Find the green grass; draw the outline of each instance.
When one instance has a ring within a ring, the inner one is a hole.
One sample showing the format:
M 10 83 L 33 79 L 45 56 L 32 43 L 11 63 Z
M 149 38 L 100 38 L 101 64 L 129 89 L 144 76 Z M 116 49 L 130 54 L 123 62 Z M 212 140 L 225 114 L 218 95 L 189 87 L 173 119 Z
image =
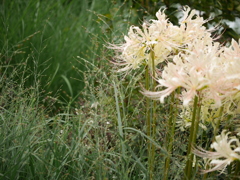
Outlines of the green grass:
M 1 21 L 2 27 L 0 31 L 1 41 L 1 70 L 0 123 L 1 154 L 0 179 L 128 179 L 141 179 L 147 176 L 145 158 L 145 139 L 139 134 L 131 132 L 125 133 L 124 126 L 139 124 L 137 118 L 132 122 L 127 121 L 128 116 L 134 117 L 138 111 L 135 112 L 133 105 L 141 106 L 142 101 L 132 103 L 130 110 L 124 110 L 134 93 L 132 87 L 121 85 L 111 71 L 109 64 L 110 54 L 104 46 L 107 42 L 116 41 L 125 33 L 130 21 L 137 23 L 137 13 L 130 10 L 131 2 L 105 1 L 106 6 L 102 6 L 103 1 L 39 1 L 35 0 L 23 1 L 2 1 L 1 6 Z M 113 82 L 114 80 L 117 88 L 128 91 L 129 95 L 125 97 L 124 92 L 117 90 L 115 98 Z M 117 118 L 117 109 L 121 115 L 125 111 L 131 111 Z M 136 139 L 139 147 L 134 147 Z M 120 106 L 114 102 L 119 99 Z
M 20 61 L 27 58 L 32 55 L 27 62 L 30 67 L 35 69 L 41 76 L 42 85 L 45 85 L 44 90 L 53 94 L 60 91 L 60 100 L 64 103 L 68 103 L 71 99 L 75 98 L 84 87 L 83 74 L 78 74 L 73 67 L 77 66 L 78 69 L 84 70 L 85 64 L 80 64 L 74 59 L 78 56 L 86 59 L 91 62 L 99 61 L 99 55 L 103 48 L 104 44 L 114 38 L 118 38 L 122 33 L 126 32 L 126 27 L 129 26 L 129 19 L 132 23 L 137 17 L 130 13 L 131 2 L 127 2 L 123 3 L 120 1 L 105 0 L 101 1 L 97 0 L 75 1 L 61 0 L 51 1 L 29 0 L 25 1 L 17 0 L 15 1 L 2 1 L 0 5 L 1 21 L 0 39 L 1 53 L 4 59 L 2 62 L 16 64 Z M 15 52 L 15 56 L 9 60 L 8 53 Z M 33 80 L 31 77 L 26 83 L 30 86 Z
M 85 86 L 83 93 L 85 92 L 84 97 L 79 100 L 80 105 L 72 112 L 67 105 L 63 111 L 52 117 L 48 116 L 55 99 L 46 99 L 48 106 L 44 105 L 40 100 L 44 92 L 39 90 L 41 85 L 38 80 L 33 82 L 32 87 L 28 88 L 24 88 L 24 83 L 28 80 L 24 73 L 30 70 L 23 61 L 22 63 L 13 67 L 11 66 L 1 67 L 1 75 L 0 122 L 1 155 L 0 176 L 3 179 L 143 179 L 147 176 L 146 165 L 146 139 L 139 130 L 123 128 L 130 125 L 134 127 L 133 122 L 127 120 L 126 114 L 134 116 L 139 112 L 124 113 L 123 109 L 127 108 L 123 102 L 125 98 L 122 91 L 125 88 L 119 83 L 114 74 L 105 74 L 107 72 L 91 63 L 86 62 L 85 81 L 90 83 Z M 92 82 L 97 82 L 101 77 L 101 84 L 93 86 Z M 21 83 L 15 80 L 17 76 Z M 8 71 L 12 71 L 12 74 L 7 74 Z M 115 104 L 115 99 L 120 102 Z M 132 87 L 126 86 L 126 90 Z
M 148 179 L 147 141 L 152 142 L 156 147 L 156 151 L 154 175 L 155 179 L 161 178 L 164 171 L 164 159 L 167 154 L 165 147 L 168 142 L 164 142 L 169 115 L 168 110 L 169 101 L 165 106 L 158 104 L 157 113 L 156 141 L 146 135 L 145 104 L 146 98 L 140 92 L 144 83 L 144 70 L 140 68 L 126 75 L 115 73 L 115 67 L 110 62 L 113 56 L 113 52 L 105 47 L 110 43 L 121 43 L 130 25 L 139 24 L 141 20 L 138 15 L 143 13 L 144 9 L 136 9 L 141 6 L 140 1 L 106 0 L 56 0 L 52 1 L 28 0 L 5 0 L 0 3 L 1 26 L 0 31 L 0 179 L 36 179 L 51 180 L 74 179 L 105 180 L 109 179 L 126 180 Z M 185 162 L 184 151 L 186 153 L 188 133 L 182 133 L 179 129 L 176 133 L 169 174 L 172 179 L 182 180 Z

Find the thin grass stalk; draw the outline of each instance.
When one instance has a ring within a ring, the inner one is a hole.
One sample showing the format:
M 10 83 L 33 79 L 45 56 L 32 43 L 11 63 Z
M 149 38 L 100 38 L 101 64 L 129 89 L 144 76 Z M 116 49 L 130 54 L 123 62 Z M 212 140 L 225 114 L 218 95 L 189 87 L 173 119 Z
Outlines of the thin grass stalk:
M 114 91 L 116 106 L 117 113 L 118 119 L 117 117 L 118 127 L 118 131 L 120 136 L 121 148 L 121 154 L 122 152 L 121 156 L 122 164 L 123 164 L 122 167 L 122 171 L 125 175 L 126 173 L 125 174 L 126 170 L 125 167 L 124 163 L 125 165 L 126 153 L 126 148 L 124 142 L 124 135 L 123 131 L 122 120 L 120 110 L 118 98 L 118 92 L 115 82 L 113 82 L 114 87 Z
M 195 96 L 194 100 L 193 109 L 192 119 L 192 123 L 190 131 L 189 141 L 187 153 L 187 157 L 188 159 L 186 163 L 185 172 L 185 176 L 184 178 L 188 180 L 191 178 L 192 164 L 193 163 L 192 160 L 192 155 L 191 157 L 192 151 L 192 147 L 193 147 L 195 143 L 194 138 L 195 140 L 194 136 L 195 138 L 195 133 L 197 133 L 195 127 L 196 129 L 196 125 L 195 125 L 196 123 L 198 127 L 198 125 L 196 121 L 195 123 L 197 113 L 196 114 L 198 107 L 198 96 Z
M 167 133 L 165 142 L 167 145 L 168 156 L 166 157 L 164 171 L 164 178 L 162 179 L 166 180 L 168 179 L 168 175 L 170 163 L 170 159 L 172 151 L 173 144 L 175 131 L 176 119 L 176 113 L 177 111 L 174 106 L 175 102 L 175 93 L 174 91 L 171 95 L 170 110 L 170 117 L 168 122 Z
M 120 111 L 119 103 L 118 99 L 118 95 L 117 88 L 115 83 L 113 83 L 114 85 L 114 91 L 115 97 L 116 107 L 118 118 L 118 128 L 119 134 L 122 140 L 124 138 L 122 124 L 121 116 Z M 124 155 L 125 153 L 125 149 L 124 144 L 122 144 L 122 149 Z

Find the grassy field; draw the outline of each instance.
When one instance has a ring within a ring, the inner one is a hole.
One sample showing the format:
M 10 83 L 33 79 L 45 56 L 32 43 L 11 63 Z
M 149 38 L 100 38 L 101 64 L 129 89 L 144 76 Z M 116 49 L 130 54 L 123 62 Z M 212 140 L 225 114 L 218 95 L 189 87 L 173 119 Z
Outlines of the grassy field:
M 117 77 L 112 74 L 110 62 L 111 54 L 106 48 L 107 43 L 113 41 L 117 42 L 127 30 L 130 25 L 138 22 L 137 12 L 131 9 L 131 2 L 112 1 L 108 0 L 102 1 L 95 0 L 91 1 L 67 1 L 63 0 L 51 1 L 43 1 L 31 0 L 25 1 L 18 0 L 1 2 L 1 50 L 1 85 L 0 108 L 1 130 L 0 137 L 1 141 L 0 172 L 0 179 L 129 179 L 141 179 L 147 176 L 146 166 L 144 158 L 144 139 L 139 135 L 129 135 L 124 133 L 124 140 L 122 135 L 124 126 L 116 126 L 118 120 L 124 125 L 128 123 L 126 117 L 117 118 L 116 107 L 121 112 L 123 106 L 116 106 L 113 88 L 121 88 L 119 83 L 113 84 Z M 136 144 L 129 138 L 137 139 L 142 147 L 134 147 L 126 141 Z M 123 97 L 116 91 L 118 100 L 123 102 Z M 132 107 L 131 114 L 137 114 Z
M 70 99 L 76 97 L 84 87 L 83 76 L 78 70 L 84 71 L 85 64 L 79 64 L 77 57 L 81 57 L 92 63 L 98 64 L 99 58 L 105 60 L 101 56 L 104 50 L 103 45 L 115 38 L 117 38 L 126 32 L 126 27 L 128 27 L 129 23 L 137 20 L 136 14 L 132 15 L 130 8 L 130 3 L 113 2 L 109 0 L 103 1 L 68 1 L 64 0 L 52 1 L 38 1 L 34 0 L 22 1 L 3 1 L 1 8 L 2 25 L 1 32 L 1 52 L 4 64 L 17 64 L 27 60 L 27 64 L 31 69 L 32 73 L 40 75 L 41 84 L 45 90 L 54 94 L 60 90 L 62 103 L 68 103 Z M 31 85 L 34 79 L 31 76 L 25 85 Z M 106 6 L 101 6 L 103 2 Z M 76 66 L 77 70 L 73 70 Z
M 56 180 L 60 179 L 101 180 L 130 180 L 149 179 L 148 144 L 153 144 L 155 148 L 153 179 L 162 179 L 164 170 L 164 160 L 168 155 L 166 137 L 167 121 L 172 113 L 168 106 L 172 103 L 169 98 L 164 105 L 158 103 L 156 108 L 157 114 L 156 137 L 152 138 L 147 135 L 146 118 L 146 98 L 141 93 L 144 82 L 144 67 L 136 70 L 132 70 L 131 74 L 116 73 L 116 67 L 109 61 L 113 61 L 114 52 L 107 48 L 110 43 L 121 44 L 131 25 L 139 25 L 143 19 L 149 19 L 154 17 L 144 11 L 147 9 L 137 9 L 143 5 L 137 2 L 118 0 L 56 0 L 52 1 L 30 0 L 3 0 L 0 4 L 1 23 L 0 36 L 0 179 L 8 180 L 23 179 Z M 182 180 L 186 159 L 186 152 L 189 133 L 178 129 L 175 134 L 169 173 L 169 179 Z M 194 172 L 195 179 L 202 179 L 204 175 Z M 205 177 L 205 179 L 211 179 L 217 175 L 212 172 L 212 176 Z M 219 178 L 228 179 L 223 173 Z M 199 165 L 196 171 L 204 166 Z M 207 134 L 200 136 L 206 138 Z

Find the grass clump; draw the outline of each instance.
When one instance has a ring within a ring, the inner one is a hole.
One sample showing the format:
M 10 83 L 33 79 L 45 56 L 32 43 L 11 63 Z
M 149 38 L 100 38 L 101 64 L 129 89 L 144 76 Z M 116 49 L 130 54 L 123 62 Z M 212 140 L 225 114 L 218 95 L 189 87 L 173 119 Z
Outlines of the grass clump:
M 109 70 L 109 56 L 103 50 L 102 43 L 106 42 L 106 38 L 116 38 L 128 24 L 124 19 L 129 19 L 128 10 L 124 9 L 128 4 L 119 2 L 112 4 L 106 0 L 107 5 L 100 15 L 101 7 L 99 1 L 83 2 L 76 2 L 58 1 L 50 2 L 29 0 L 28 2 L 16 1 L 12 2 L 6 1 L 2 2 L 1 7 L 2 23 L 4 27 L 1 31 L 1 61 L 0 68 L 1 76 L 0 123 L 1 153 L 0 177 L 4 179 L 125 179 L 129 178 L 133 179 L 144 178 L 146 173 L 146 168 L 143 161 L 145 148 L 133 148 L 135 138 L 144 146 L 144 139 L 138 134 L 130 135 L 134 133 L 126 134 L 124 128 L 128 124 L 138 124 L 137 119 L 133 122 L 127 121 L 126 111 L 130 112 L 131 116 L 135 117 L 134 105 L 138 106 L 140 102 L 133 102 L 130 108 L 125 110 L 125 105 L 129 104 L 130 97 L 134 94 L 132 89 L 126 84 L 123 86 L 119 84 Z M 114 96 L 113 80 L 116 82 L 116 96 Z M 130 93 L 126 97 L 118 88 Z M 116 113 L 117 108 L 121 114 L 119 119 Z M 108 35 L 98 35 L 98 30 L 100 34 L 105 31 Z M 120 106 L 114 102 L 118 98 Z M 140 151 L 142 155 L 140 159 L 137 154 Z M 84 14 L 90 14 L 91 16 L 84 16 Z M 76 96 L 80 91 L 80 97 Z M 123 11 L 124 15 L 119 16 Z M 78 11 L 78 7 L 83 8 Z M 114 19 L 118 19 L 115 24 Z M 70 68 L 75 70 L 70 72 Z M 66 94 L 62 94 L 65 89 Z M 61 104 L 60 108 L 56 104 Z M 70 76 L 75 77 L 71 80 Z M 77 56 L 81 58 L 72 58 Z
M 57 94 L 57 91 L 60 96 L 59 101 L 65 104 L 77 97 L 84 86 L 83 78 L 83 74 L 79 74 L 74 70 L 73 66 L 79 66 L 78 69 L 84 70 L 86 65 L 82 64 L 81 68 L 74 57 L 80 56 L 93 63 L 98 57 L 103 48 L 102 44 L 105 44 L 107 38 L 112 38 L 117 37 L 116 33 L 112 33 L 115 28 L 119 35 L 124 31 L 130 16 L 128 13 L 131 4 L 126 2 L 106 0 L 102 1 L 95 0 L 77 1 L 62 0 L 52 1 L 29 0 L 25 1 L 17 0 L 15 1 L 2 1 L 0 4 L 1 21 L 0 22 L 2 27 L 0 31 L 0 45 L 2 50 L 2 54 L 7 54 L 14 51 L 18 54 L 11 59 L 6 58 L 6 63 L 17 64 L 19 60 L 26 59 L 33 51 L 36 56 L 35 61 L 29 60 L 26 64 L 33 69 L 37 65 L 41 75 L 41 83 L 45 86 L 44 89 L 47 93 Z M 25 83 L 30 86 L 34 79 L 30 78 Z M 132 22 L 136 16 L 136 15 L 130 18 Z
M 158 103 L 144 97 L 142 93 L 144 84 L 148 84 L 150 90 L 155 90 L 156 84 L 155 80 L 167 64 L 176 65 L 171 57 L 179 53 L 179 49 L 171 49 L 170 45 L 175 45 L 177 41 L 171 41 L 169 33 L 166 40 L 170 42 L 168 49 L 156 45 L 156 38 L 151 42 L 143 43 L 141 47 L 147 48 L 142 52 L 146 57 L 140 57 L 142 61 L 138 68 L 134 68 L 125 73 L 116 73 L 117 67 L 109 62 L 117 62 L 112 51 L 107 48 L 109 42 L 121 44 L 128 29 L 138 21 L 137 14 L 145 12 L 135 8 L 142 5 L 139 1 L 86 0 L 88 1 L 65 0 L 47 1 L 31 0 L 23 1 L 4 1 L 0 3 L 1 21 L 3 27 L 0 31 L 0 44 L 1 48 L 0 63 L 0 178 L 5 179 L 88 179 L 96 180 L 117 179 L 123 180 L 154 179 L 165 178 L 178 180 L 183 179 L 185 164 L 192 168 L 192 161 L 197 164 L 193 172 L 189 173 L 189 177 L 200 178 L 204 177 L 197 172 L 205 163 L 191 155 L 190 163 L 187 163 L 187 147 L 191 123 L 196 115 L 198 119 L 195 124 L 200 125 L 199 131 L 195 131 L 191 137 L 205 149 L 211 142 L 211 137 L 224 127 L 232 128 L 236 118 L 238 108 L 231 104 L 220 111 L 215 111 L 208 106 L 199 108 L 195 106 L 183 107 L 180 98 L 182 88 L 176 88 L 175 94 L 165 100 L 165 104 Z M 227 119 L 228 121 L 215 124 L 215 132 L 211 128 L 210 119 Z M 165 56 L 168 60 L 159 65 L 159 58 L 163 58 L 162 53 L 157 53 L 159 49 L 169 53 Z M 178 60 L 188 55 L 184 48 L 191 47 L 189 44 L 181 45 L 183 51 Z M 230 166 L 229 171 L 229 177 L 237 176 L 237 171 L 232 171 Z M 220 174 L 219 178 L 227 178 L 228 175 Z M 146 112 L 150 114 L 146 125 Z M 232 109 L 232 114 L 222 115 Z M 197 110 L 197 115 L 192 114 L 193 109 Z M 174 27 L 169 23 L 166 28 Z M 210 121 L 202 121 L 206 117 Z M 147 64 L 149 71 L 145 72 Z M 154 68 L 158 69 L 155 74 Z

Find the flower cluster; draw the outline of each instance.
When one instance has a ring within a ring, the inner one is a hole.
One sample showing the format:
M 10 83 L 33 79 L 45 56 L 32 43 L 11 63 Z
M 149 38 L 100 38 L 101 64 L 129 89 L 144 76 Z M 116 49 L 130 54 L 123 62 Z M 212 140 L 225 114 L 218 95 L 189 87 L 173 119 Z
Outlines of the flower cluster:
M 201 148 L 195 149 L 194 152 L 196 155 L 207 159 L 207 161 L 206 165 L 209 165 L 213 168 L 206 170 L 204 170 L 203 173 L 206 173 L 214 171 L 219 170 L 223 173 L 227 166 L 236 160 L 240 160 L 240 144 L 239 140 L 235 137 L 228 137 L 230 133 L 231 132 L 226 133 L 226 130 L 223 130 L 221 134 L 222 135 L 216 136 L 216 141 L 211 144 L 211 148 L 215 150 L 215 152 L 207 151 Z
M 188 107 L 181 107 L 182 111 L 180 120 L 178 121 L 178 125 L 182 128 L 191 126 L 191 113 L 185 114 L 184 109 L 192 106 L 191 100 L 196 96 L 200 96 L 202 104 L 201 117 L 202 122 L 201 125 L 205 130 L 204 122 L 208 124 L 209 122 L 214 123 L 215 119 L 219 118 L 219 107 L 222 106 L 223 110 L 222 114 L 234 114 L 239 113 L 240 93 L 240 44 L 233 40 L 229 47 L 221 47 L 219 43 L 212 42 L 207 45 L 200 40 L 197 40 L 188 47 L 191 49 L 184 53 L 180 53 L 174 57 L 172 62 L 168 62 L 163 71 L 161 77 L 158 81 L 158 87 L 163 87 L 164 89 L 158 92 L 145 92 L 146 95 L 157 99 L 158 97 L 162 103 L 165 97 L 169 96 L 174 91 L 178 88 L 181 88 L 181 92 L 180 97 L 183 101 L 183 105 Z
M 118 71 L 125 71 L 131 69 L 135 69 L 144 64 L 151 66 L 151 58 L 150 51 L 154 52 L 154 64 L 157 65 L 162 62 L 171 58 L 179 52 L 184 51 L 191 43 L 197 39 L 201 40 L 206 43 L 211 40 L 211 34 L 203 25 L 206 21 L 202 17 L 198 16 L 196 12 L 193 9 L 189 15 L 190 9 L 189 7 L 185 7 L 183 11 L 183 17 L 179 27 L 169 22 L 164 13 L 164 10 L 159 10 L 156 14 L 157 20 L 152 20 L 148 22 L 143 23 L 142 29 L 136 26 L 131 26 L 129 30 L 128 35 L 124 37 L 125 43 L 119 46 L 113 45 L 111 47 L 119 52 L 116 58 L 119 64 L 125 66 Z
M 121 53 L 119 57 L 126 66 L 122 70 L 126 70 L 130 68 L 136 68 L 144 62 L 150 60 L 149 53 L 151 49 L 154 53 L 154 60 L 156 65 L 165 60 L 168 62 L 163 71 L 161 78 L 158 80 L 159 86 L 165 88 L 159 92 L 145 92 L 145 95 L 155 98 L 160 98 L 161 102 L 175 90 L 179 87 L 183 88 L 182 95 L 183 104 L 186 105 L 190 102 L 195 95 L 202 91 L 204 98 L 213 99 L 218 107 L 222 105 L 223 100 L 230 96 L 233 97 L 240 91 L 240 47 L 239 43 L 233 40 L 230 47 L 222 46 L 211 37 L 211 31 L 205 28 L 203 25 L 206 21 L 202 17 L 198 16 L 194 10 L 190 11 L 189 7 L 183 10 L 183 17 L 180 26 L 175 26 L 168 22 L 162 10 L 157 13 L 158 20 L 152 20 L 152 24 L 143 24 L 143 31 L 136 27 L 130 27 L 129 36 L 125 37 L 126 43 L 119 47 Z
M 210 30 L 203 25 L 208 21 L 199 16 L 195 10 L 191 10 L 188 6 L 182 10 L 183 16 L 178 27 L 169 22 L 163 10 L 159 10 L 156 14 L 157 20 L 153 20 L 143 23 L 142 28 L 135 26 L 131 26 L 127 35 L 124 37 L 125 43 L 119 45 L 111 45 L 111 48 L 117 50 L 116 61 L 123 67 L 118 71 L 127 71 L 131 69 L 136 69 L 143 65 L 152 68 L 162 63 L 164 67 L 160 74 L 162 75 L 157 79 L 154 73 L 153 78 L 157 80 L 159 91 L 153 92 L 145 90 L 143 94 L 154 99 L 158 99 L 163 103 L 165 98 L 178 89 L 175 96 L 183 102 L 178 104 L 181 110 L 178 116 L 183 121 L 178 121 L 177 124 L 181 130 L 190 127 L 194 124 L 194 128 L 191 128 L 190 137 L 193 137 L 189 143 L 189 147 L 196 142 L 197 127 L 199 126 L 206 131 L 209 121 L 213 126 L 215 136 L 218 130 L 219 118 L 225 114 L 234 114 L 240 112 L 240 73 L 240 41 L 232 40 L 230 46 L 225 46 L 219 43 L 212 36 L 212 32 L 216 29 Z M 239 140 L 234 137 L 228 138 L 229 133 L 223 131 L 221 135 L 215 137 L 216 141 L 210 146 L 217 152 L 212 152 L 199 148 L 194 150 L 194 154 L 208 159 L 207 163 L 214 167 L 203 172 L 211 172 L 217 170 L 225 170 L 226 166 L 235 160 L 240 160 L 240 145 Z M 190 174 L 188 171 L 192 165 L 190 160 L 186 167 L 186 174 Z M 192 113 L 193 110 L 199 110 L 200 114 Z M 194 107 L 192 100 L 196 97 L 194 103 Z M 199 122 L 194 120 L 198 118 Z
M 213 99 L 218 107 L 222 105 L 223 100 L 230 96 L 233 97 L 239 92 L 240 88 L 240 55 L 239 51 L 240 45 L 236 41 L 232 41 L 233 45 L 227 48 L 220 47 L 219 43 L 214 42 L 210 42 L 207 44 L 200 40 L 196 40 L 196 41 L 192 43 L 188 50 L 184 53 L 180 53 L 173 58 L 173 62 L 169 62 L 162 72 L 162 77 L 158 81 L 159 84 L 158 87 L 165 87 L 165 89 L 159 92 L 149 93 L 147 95 L 157 98 L 158 96 L 163 103 L 164 98 L 169 95 L 180 86 L 183 90 L 182 95 L 183 104 L 186 105 L 193 99 L 193 97 L 201 93 L 202 98 L 209 99 Z M 229 53 L 232 56 L 228 56 Z

